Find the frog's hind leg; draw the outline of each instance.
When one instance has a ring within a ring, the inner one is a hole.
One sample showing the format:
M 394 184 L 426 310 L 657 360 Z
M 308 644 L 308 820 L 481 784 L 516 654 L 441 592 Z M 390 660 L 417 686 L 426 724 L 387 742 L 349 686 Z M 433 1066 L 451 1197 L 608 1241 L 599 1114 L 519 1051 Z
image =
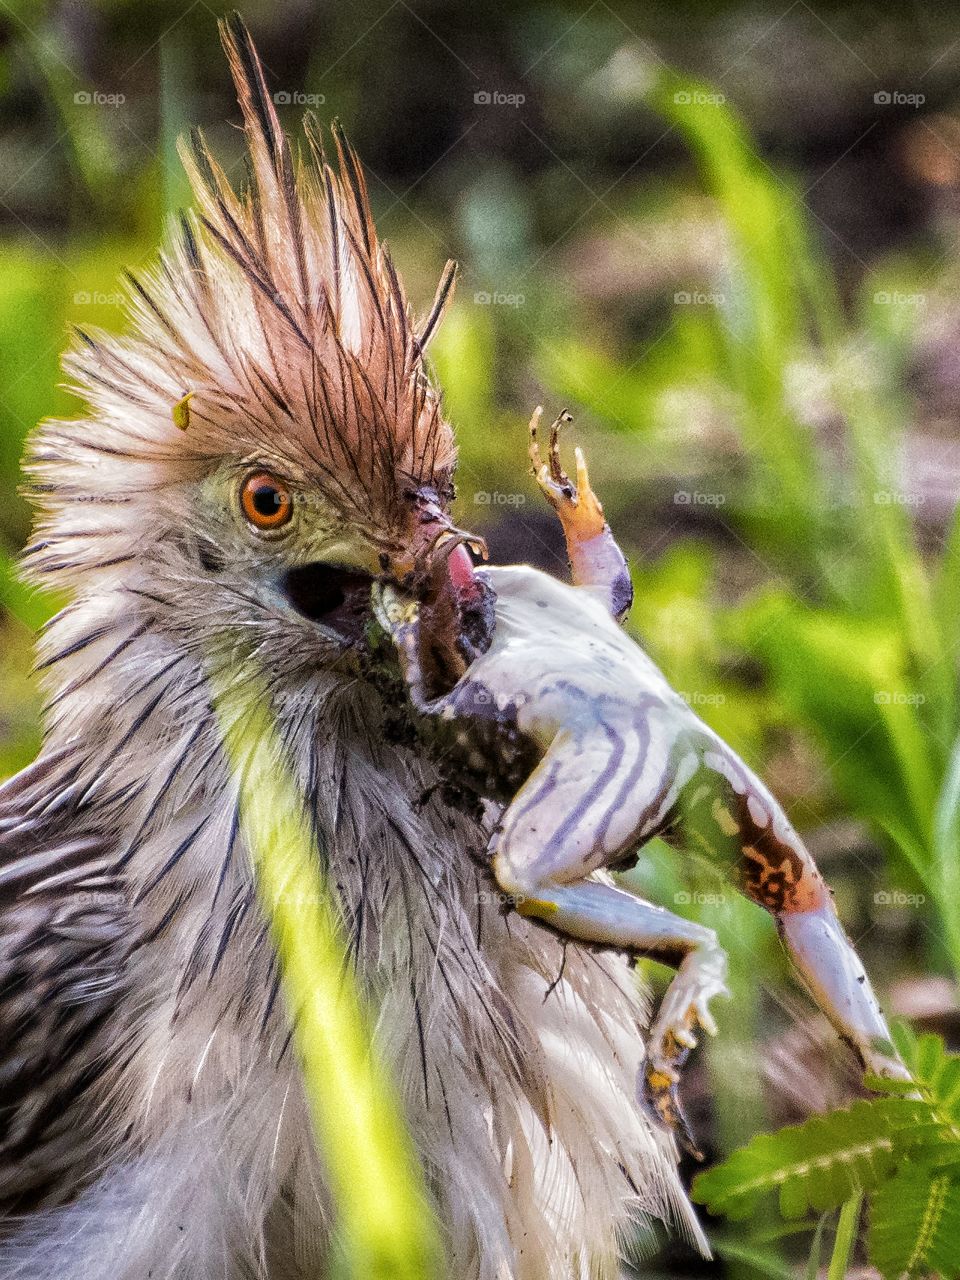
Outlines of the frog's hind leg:
M 679 1071 L 695 1042 L 694 1031 L 698 1025 L 711 1034 L 716 1030 L 707 1005 L 712 997 L 725 991 L 726 958 L 713 931 L 641 899 L 591 874 L 619 862 L 656 831 L 654 817 L 664 805 L 667 762 L 657 756 L 640 730 L 617 731 L 604 727 L 580 734 L 562 732 L 509 807 L 493 843 L 493 870 L 500 886 L 522 915 L 533 917 L 574 938 L 651 957 L 679 968 L 649 1032 L 643 1091 L 656 1113 L 685 1139 L 686 1131 L 678 1101 Z
M 890 1040 L 890 1034 L 867 975 L 840 922 L 829 891 L 813 859 L 777 801 L 749 769 L 722 740 L 710 738 L 703 753 L 704 770 L 688 783 L 688 791 L 699 799 L 688 806 L 682 793 L 678 805 L 685 815 L 681 826 L 692 832 L 701 848 L 735 860 L 744 892 L 773 915 L 789 957 L 808 990 L 839 1033 L 857 1053 L 865 1069 L 878 1076 L 909 1078 Z
M 624 621 L 634 597 L 626 560 L 605 520 L 602 505 L 591 487 L 583 451 L 578 447 L 575 451 L 577 470 L 575 484 L 567 475 L 560 462 L 559 441 L 561 426 L 572 420 L 569 412 L 563 411 L 551 426 L 546 463 L 543 459 L 538 436 L 542 408 L 538 406 L 531 419 L 529 453 L 532 471 L 544 496 L 557 513 L 563 528 L 574 585 L 596 591 L 617 621 Z

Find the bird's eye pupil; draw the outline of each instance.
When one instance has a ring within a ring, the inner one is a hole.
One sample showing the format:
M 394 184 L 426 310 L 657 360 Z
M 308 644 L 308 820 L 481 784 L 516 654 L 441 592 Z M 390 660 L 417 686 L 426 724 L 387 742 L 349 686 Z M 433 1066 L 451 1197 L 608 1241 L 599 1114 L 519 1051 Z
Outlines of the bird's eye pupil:
M 273 531 L 280 529 L 291 520 L 293 509 L 292 495 L 284 483 L 268 473 L 260 472 L 247 477 L 243 483 L 240 494 L 241 507 L 248 521 L 257 529 Z
M 265 485 L 257 488 L 252 496 L 253 505 L 258 514 L 266 518 L 274 517 L 283 506 L 283 500 L 279 492 L 271 486 Z

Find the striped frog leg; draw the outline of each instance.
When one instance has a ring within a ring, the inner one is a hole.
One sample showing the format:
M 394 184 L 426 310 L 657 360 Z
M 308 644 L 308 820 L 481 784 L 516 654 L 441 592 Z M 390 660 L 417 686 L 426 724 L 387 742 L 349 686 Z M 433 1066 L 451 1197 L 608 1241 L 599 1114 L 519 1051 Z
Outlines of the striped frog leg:
M 623 622 L 633 603 L 633 589 L 626 560 L 605 520 L 602 506 L 591 486 L 583 452 L 578 446 L 575 451 L 576 482 L 571 481 L 562 466 L 559 453 L 560 428 L 572 419 L 567 411 L 562 412 L 551 426 L 546 463 L 542 457 L 538 436 L 542 407 L 537 406 L 529 424 L 531 470 L 542 492 L 559 517 L 563 529 L 574 586 L 596 590 L 616 621 Z
M 747 896 L 771 912 L 798 975 L 841 1036 L 853 1047 L 866 1070 L 881 1076 L 908 1078 L 863 967 L 838 920 L 829 891 L 806 848 L 771 794 L 729 747 L 696 722 L 677 725 L 675 710 L 653 697 L 640 701 L 629 724 L 603 723 L 586 730 L 562 729 L 505 814 L 492 846 L 494 876 L 522 914 L 536 918 L 573 938 L 647 955 L 679 967 L 650 1028 L 644 1093 L 656 1112 L 684 1137 L 685 1128 L 677 1097 L 678 1073 L 695 1042 L 695 1029 L 716 1032 L 708 1001 L 725 992 L 726 961 L 712 930 L 685 920 L 591 875 L 633 860 L 637 850 L 656 833 L 699 849 L 728 864 Z
M 678 786 L 673 753 L 666 749 L 666 724 L 655 722 L 666 709 L 661 703 L 651 717 L 620 725 L 602 724 L 582 732 L 561 729 L 539 765 L 505 813 L 491 846 L 494 876 L 518 911 L 576 939 L 649 956 L 678 969 L 649 1031 L 642 1092 L 648 1105 L 690 1151 L 697 1153 L 677 1099 L 680 1070 L 696 1042 L 695 1029 L 717 1033 L 708 1005 L 713 996 L 725 994 L 726 958 L 713 931 L 621 889 L 592 873 L 633 859 L 637 848 L 664 826 L 674 806 Z
M 786 950 L 800 979 L 841 1037 L 853 1048 L 865 1070 L 880 1077 L 910 1078 L 892 1043 L 889 1030 L 863 967 L 837 916 L 832 897 L 813 859 L 778 802 L 743 761 L 720 739 L 704 728 L 694 748 L 698 766 L 678 798 L 673 837 L 722 862 L 733 871 L 744 893 L 772 914 Z

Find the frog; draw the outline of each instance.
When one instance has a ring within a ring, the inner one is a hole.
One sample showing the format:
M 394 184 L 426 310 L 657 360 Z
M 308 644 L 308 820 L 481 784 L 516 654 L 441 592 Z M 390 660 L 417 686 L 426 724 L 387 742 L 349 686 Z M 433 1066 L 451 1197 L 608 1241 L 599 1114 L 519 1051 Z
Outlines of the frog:
M 445 725 L 478 769 L 500 741 L 512 791 L 499 811 L 486 852 L 490 871 L 508 908 L 577 942 L 659 960 L 676 971 L 649 1026 L 638 1094 L 657 1122 L 699 1157 L 680 1099 L 681 1072 L 701 1033 L 718 1034 L 711 1002 L 728 994 L 726 957 L 714 929 L 637 895 L 610 874 L 630 868 L 654 836 L 680 850 L 708 857 L 752 900 L 771 914 L 794 970 L 837 1032 L 854 1052 L 866 1077 L 910 1080 L 866 972 L 839 919 L 830 890 L 802 838 L 757 773 L 700 717 L 624 627 L 634 602 L 629 568 L 591 484 L 583 449 L 576 447 L 574 479 L 563 470 L 560 431 L 571 419 L 566 411 L 554 421 L 543 458 L 538 408 L 529 425 L 529 459 L 538 487 L 560 520 L 570 567 L 570 584 L 529 565 L 483 566 L 476 570 L 494 604 L 492 635 L 449 688 L 438 691 L 426 676 L 420 600 L 386 582 L 374 588 L 374 611 L 396 647 L 409 696 L 419 715 Z

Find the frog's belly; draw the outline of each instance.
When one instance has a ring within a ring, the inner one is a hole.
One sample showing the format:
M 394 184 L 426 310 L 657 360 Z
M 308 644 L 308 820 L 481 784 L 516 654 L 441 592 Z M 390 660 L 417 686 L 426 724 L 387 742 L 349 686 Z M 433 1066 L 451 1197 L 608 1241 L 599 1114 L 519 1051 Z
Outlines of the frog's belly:
M 612 617 L 603 602 L 591 591 L 570 586 L 526 565 L 486 570 L 496 595 L 496 624 L 490 648 L 471 673 L 486 683 L 493 693 L 500 692 L 507 698 L 525 694 L 527 703 L 548 696 L 557 678 L 563 678 L 570 690 L 594 699 L 627 702 L 656 692 L 667 703 L 677 698 L 657 666 Z

